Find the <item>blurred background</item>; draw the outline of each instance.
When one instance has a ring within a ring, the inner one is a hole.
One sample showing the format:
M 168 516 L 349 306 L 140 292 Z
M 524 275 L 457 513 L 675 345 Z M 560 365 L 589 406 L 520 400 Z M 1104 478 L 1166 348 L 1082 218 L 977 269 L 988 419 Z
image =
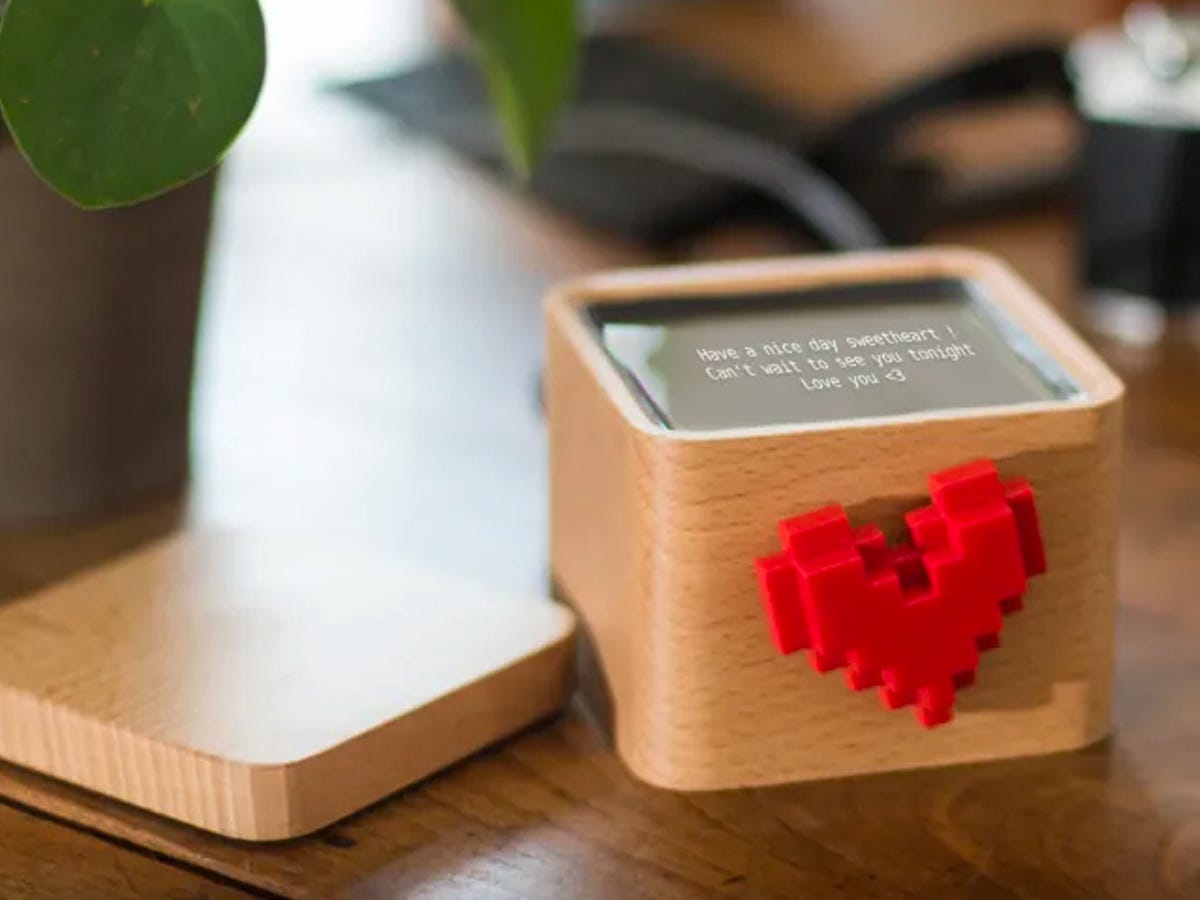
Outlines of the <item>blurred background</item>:
M 151 896 L 157 878 L 216 872 L 265 896 L 775 896 L 795 896 L 797 883 L 826 896 L 1148 897 L 1200 895 L 1200 800 L 1196 766 L 1200 548 L 1200 173 L 1197 15 L 1186 5 L 1132 7 L 1112 0 L 600 0 L 588 3 L 580 83 L 542 167 L 524 184 L 500 166 L 494 123 L 448 7 L 433 0 L 264 0 L 270 55 L 265 93 L 243 137 L 214 176 L 133 208 L 83 214 L 37 181 L 4 133 L 0 147 L 0 601 L 12 600 L 178 528 L 326 537 L 543 598 L 548 590 L 545 429 L 540 399 L 543 294 L 552 282 L 598 269 L 895 245 L 958 244 L 1004 258 L 1097 347 L 1128 383 L 1119 543 L 1116 736 L 1078 754 L 721 795 L 669 795 L 631 781 L 580 707 L 319 836 L 262 848 L 219 840 L 0 764 L 0 895 L 17 896 Z M 169 896 L 226 896 L 223 881 Z
M 555 279 L 604 267 L 843 249 L 878 244 L 960 243 L 998 253 L 1093 338 L 1131 385 L 1125 524 L 1122 598 L 1200 621 L 1200 608 L 1187 602 L 1187 561 L 1200 526 L 1200 421 L 1192 413 L 1200 392 L 1191 304 L 1198 233 L 1192 134 L 1200 108 L 1189 68 L 1192 30 L 1186 13 L 1098 0 L 624 0 L 590 3 L 578 98 L 562 121 L 556 145 L 531 184 L 518 183 L 499 167 L 493 128 L 473 68 L 462 60 L 454 23 L 441 3 L 344 0 L 335 6 L 266 0 L 271 62 L 259 110 L 219 175 L 207 258 L 192 260 L 204 286 L 199 316 L 189 490 L 139 492 L 135 483 L 95 504 L 79 524 L 7 535 L 7 592 L 18 594 L 184 520 L 208 527 L 325 530 L 510 586 L 545 589 L 545 488 L 539 385 L 542 292 Z M 191 200 L 189 247 L 203 231 L 209 186 Z M 130 264 L 140 279 L 168 249 L 143 243 Z M 185 364 L 194 310 L 182 305 L 174 333 Z M 186 366 L 157 405 L 185 410 Z M 168 355 L 160 325 L 148 356 Z

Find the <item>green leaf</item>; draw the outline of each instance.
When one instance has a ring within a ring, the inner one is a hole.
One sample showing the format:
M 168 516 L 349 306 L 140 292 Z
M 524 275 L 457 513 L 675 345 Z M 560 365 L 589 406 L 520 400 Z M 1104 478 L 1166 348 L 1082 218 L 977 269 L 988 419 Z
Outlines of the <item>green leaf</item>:
M 131 204 L 172 189 L 206 172 L 223 156 L 253 111 L 265 73 L 265 34 L 258 0 L 10 0 L 0 27 L 0 106 L 13 138 L 36 172 L 58 191 L 86 209 Z
M 549 141 L 556 116 L 573 88 L 577 54 L 575 0 L 454 0 L 456 9 L 471 35 L 481 61 L 493 100 L 499 113 L 506 147 L 512 164 L 522 176 L 526 176 Z

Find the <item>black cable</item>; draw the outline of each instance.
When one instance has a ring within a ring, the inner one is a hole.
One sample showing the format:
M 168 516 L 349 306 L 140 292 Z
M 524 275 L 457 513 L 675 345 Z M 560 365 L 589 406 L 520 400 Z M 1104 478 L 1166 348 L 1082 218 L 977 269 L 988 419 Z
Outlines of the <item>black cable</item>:
M 836 250 L 861 250 L 885 247 L 888 243 L 872 219 L 837 182 L 783 146 L 720 125 L 665 110 L 641 106 L 592 104 L 575 107 L 559 124 L 551 152 L 569 154 L 623 154 L 650 157 L 743 184 L 771 198 L 792 211 L 828 248 Z M 478 123 L 472 115 L 469 127 L 453 137 L 456 143 L 473 144 L 470 151 L 482 156 L 499 157 L 498 144 L 481 145 Z M 453 114 L 447 114 L 445 124 L 453 128 Z

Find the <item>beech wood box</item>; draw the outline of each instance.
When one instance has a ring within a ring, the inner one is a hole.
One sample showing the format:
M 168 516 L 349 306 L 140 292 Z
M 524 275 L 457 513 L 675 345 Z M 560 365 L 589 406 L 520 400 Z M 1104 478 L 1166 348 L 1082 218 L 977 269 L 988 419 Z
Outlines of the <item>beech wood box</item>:
M 1113 650 L 1115 514 L 1123 384 L 1004 264 L 972 251 L 932 250 L 622 271 L 584 278 L 554 290 L 548 300 L 546 396 L 550 431 L 552 566 L 558 588 L 581 615 L 586 636 L 603 669 L 618 754 L 638 777 L 659 786 L 684 790 L 722 789 L 1043 753 L 1080 747 L 1103 737 L 1109 724 Z M 589 310 L 605 304 L 657 303 L 685 297 L 745 295 L 860 283 L 951 278 L 973 285 L 1076 382 L 1083 395 L 1072 399 L 818 422 L 707 430 L 671 429 L 656 421 L 604 348 Z M 1005 620 L 1001 647 L 982 656 L 976 684 L 958 693 L 953 722 L 923 729 L 906 710 L 886 710 L 873 691 L 851 692 L 839 673 L 815 673 L 802 652 L 781 656 L 768 637 L 753 561 L 778 549 L 778 521 L 834 502 L 843 504 L 853 522 L 879 522 L 891 538 L 901 532 L 904 512 L 927 502 L 930 473 L 986 456 L 995 461 L 1002 477 L 1026 477 L 1035 490 L 1049 571 L 1030 582 L 1023 612 Z

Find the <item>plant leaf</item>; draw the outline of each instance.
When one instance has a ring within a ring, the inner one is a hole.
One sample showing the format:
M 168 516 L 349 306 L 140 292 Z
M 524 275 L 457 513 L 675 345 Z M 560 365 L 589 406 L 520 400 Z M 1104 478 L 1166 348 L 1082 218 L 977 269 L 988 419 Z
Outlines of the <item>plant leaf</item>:
M 223 156 L 253 111 L 264 77 L 266 52 L 263 19 L 257 0 L 10 0 L 0 27 L 0 106 L 13 138 L 36 172 L 59 192 L 86 209 L 131 204 L 172 189 L 206 172 Z
M 567 99 L 573 86 L 577 56 L 577 40 L 575 0 L 454 0 L 455 7 L 471 35 L 481 61 L 493 100 L 496 105 L 510 162 L 522 176 L 527 176 L 549 140 L 556 115 Z

